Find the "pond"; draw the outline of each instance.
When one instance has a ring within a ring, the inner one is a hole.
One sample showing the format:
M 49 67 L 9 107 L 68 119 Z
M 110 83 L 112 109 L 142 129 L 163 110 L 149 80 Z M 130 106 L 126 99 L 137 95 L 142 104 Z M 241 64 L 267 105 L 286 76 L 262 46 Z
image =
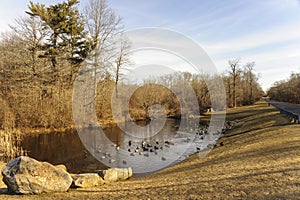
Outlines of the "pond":
M 149 157 L 154 163 L 156 159 L 165 164 L 167 159 L 172 161 L 171 165 L 182 160 L 183 160 L 192 154 L 204 148 L 203 143 L 203 136 L 196 134 L 190 130 L 185 126 L 187 130 L 186 132 L 178 131 L 181 121 L 176 119 L 166 119 L 165 123 L 161 131 L 154 136 L 150 137 L 150 140 L 141 140 L 140 138 L 128 137 L 118 126 L 114 126 L 104 129 L 105 134 L 111 142 L 111 146 L 117 148 L 118 151 L 127 152 L 128 156 L 135 161 L 138 165 L 143 166 L 143 170 L 151 172 L 155 167 L 144 160 Z M 103 156 L 95 158 L 84 146 L 76 130 L 65 133 L 35 134 L 26 135 L 23 139 L 22 144 L 23 149 L 27 151 L 28 156 L 32 157 L 40 161 L 44 161 L 49 162 L 55 165 L 60 164 L 64 164 L 67 166 L 69 173 L 81 173 L 94 172 L 98 170 L 106 169 L 108 167 L 101 160 Z M 123 158 L 119 162 L 116 158 L 117 167 L 129 167 L 130 163 L 127 163 Z M 145 126 L 147 122 L 139 122 L 139 126 Z M 99 149 L 97 153 L 101 153 Z M 146 169 L 148 165 L 150 169 Z M 154 126 L 156 126 L 154 121 Z

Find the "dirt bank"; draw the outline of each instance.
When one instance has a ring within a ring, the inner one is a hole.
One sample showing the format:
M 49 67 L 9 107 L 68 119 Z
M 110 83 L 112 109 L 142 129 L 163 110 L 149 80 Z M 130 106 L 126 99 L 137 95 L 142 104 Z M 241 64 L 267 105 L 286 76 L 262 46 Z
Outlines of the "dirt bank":
M 102 186 L 98 188 L 82 189 L 77 190 L 73 189 L 66 193 L 47 194 L 28 196 L 15 196 L 5 194 L 5 188 L 1 189 L 0 199 L 94 199 L 300 199 L 300 125 L 289 124 L 288 120 L 272 107 L 267 107 L 266 103 L 260 102 L 255 105 L 229 110 L 227 118 L 238 122 L 234 129 L 230 130 L 224 137 L 219 140 L 217 145 L 205 158 L 201 158 L 197 155 L 192 156 L 183 162 L 171 167 L 151 175 L 139 178 L 134 178 L 127 181 Z

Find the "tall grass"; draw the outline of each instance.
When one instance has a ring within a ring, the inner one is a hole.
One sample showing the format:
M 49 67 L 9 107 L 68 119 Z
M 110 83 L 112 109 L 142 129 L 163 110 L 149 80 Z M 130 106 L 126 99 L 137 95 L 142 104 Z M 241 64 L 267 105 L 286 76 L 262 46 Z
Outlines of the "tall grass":
M 21 144 L 22 138 L 20 129 L 16 129 L 16 116 L 12 110 L 7 102 L 0 98 L 0 160 L 5 161 L 12 159 L 21 155 L 26 155 L 26 152 L 22 149 Z
M 27 155 L 26 153 L 21 146 L 22 137 L 21 132 L 21 131 L 14 129 L 10 129 L 12 130 L 0 130 L 0 159 L 3 161 L 7 161 L 22 155 Z

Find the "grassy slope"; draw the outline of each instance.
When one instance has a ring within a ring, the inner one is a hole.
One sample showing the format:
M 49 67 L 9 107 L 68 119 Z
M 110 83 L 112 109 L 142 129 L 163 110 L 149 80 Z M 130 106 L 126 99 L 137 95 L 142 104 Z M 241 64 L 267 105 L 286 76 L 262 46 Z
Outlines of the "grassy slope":
M 10 196 L 4 194 L 0 195 L 0 199 L 39 199 L 43 198 L 52 199 L 114 199 L 118 198 L 131 199 L 233 199 L 300 199 L 300 125 L 296 125 L 290 124 L 286 118 L 278 113 L 273 107 L 267 107 L 265 103 L 260 102 L 254 105 L 240 108 L 232 109 L 228 111 L 227 119 L 237 121 L 235 128 L 229 131 L 223 138 L 219 139 L 218 144 L 206 157 L 200 159 L 198 155 L 193 155 L 188 159 L 181 163 L 151 175 L 126 181 L 103 186 L 97 189 L 91 189 L 71 190 L 67 193 L 46 194 L 31 196 Z M 219 146 L 222 141 L 225 146 Z

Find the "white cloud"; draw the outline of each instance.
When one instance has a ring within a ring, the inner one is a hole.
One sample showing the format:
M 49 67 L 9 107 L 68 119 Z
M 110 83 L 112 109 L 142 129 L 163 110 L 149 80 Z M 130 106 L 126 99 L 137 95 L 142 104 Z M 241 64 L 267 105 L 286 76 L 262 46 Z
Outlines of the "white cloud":
M 224 41 L 219 43 L 211 43 L 203 44 L 204 48 L 211 54 L 219 54 L 237 52 L 243 51 L 263 46 L 268 45 L 285 42 L 293 40 L 300 40 L 300 20 L 292 23 L 283 25 L 275 28 L 264 30 L 251 34 L 239 37 L 235 39 L 231 40 Z

